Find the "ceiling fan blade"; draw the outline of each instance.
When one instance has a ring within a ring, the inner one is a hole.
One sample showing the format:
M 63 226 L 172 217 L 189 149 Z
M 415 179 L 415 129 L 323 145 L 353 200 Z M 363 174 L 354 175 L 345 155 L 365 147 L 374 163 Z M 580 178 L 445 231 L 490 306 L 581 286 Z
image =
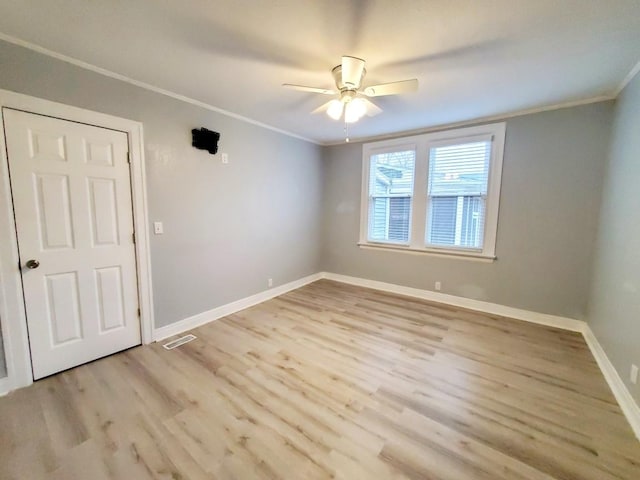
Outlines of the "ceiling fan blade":
M 337 93 L 336 91 L 328 89 L 298 85 L 290 84 L 282 84 L 283 87 L 292 89 L 300 91 L 316 93 L 327 95 L 332 95 Z
M 317 108 L 312 111 L 311 114 L 315 114 L 323 112 L 327 110 L 332 101 L 330 101 L 323 104 Z
M 364 95 L 371 97 L 390 95 L 412 92 L 417 91 L 418 87 L 418 79 L 411 79 L 409 80 L 393 82 L 366 87 L 363 91 Z
M 343 56 L 342 59 L 342 84 L 346 86 L 351 86 L 354 88 L 359 88 L 365 64 L 365 61 L 357 57 Z
M 380 114 L 383 110 L 379 107 L 369 100 L 365 98 L 362 98 L 362 99 L 366 106 L 366 115 L 371 117 Z

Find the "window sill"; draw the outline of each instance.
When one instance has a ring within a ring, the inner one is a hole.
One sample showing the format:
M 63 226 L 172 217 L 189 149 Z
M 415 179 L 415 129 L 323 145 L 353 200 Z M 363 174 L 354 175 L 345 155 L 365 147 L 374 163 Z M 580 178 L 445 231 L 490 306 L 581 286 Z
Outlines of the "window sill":
M 412 254 L 433 256 L 440 257 L 460 259 L 483 262 L 484 263 L 493 263 L 497 258 L 496 256 L 492 256 L 476 252 L 461 251 L 453 250 L 426 248 L 418 249 L 403 245 L 386 244 L 366 243 L 359 242 L 358 246 L 363 249 L 372 250 L 386 250 Z

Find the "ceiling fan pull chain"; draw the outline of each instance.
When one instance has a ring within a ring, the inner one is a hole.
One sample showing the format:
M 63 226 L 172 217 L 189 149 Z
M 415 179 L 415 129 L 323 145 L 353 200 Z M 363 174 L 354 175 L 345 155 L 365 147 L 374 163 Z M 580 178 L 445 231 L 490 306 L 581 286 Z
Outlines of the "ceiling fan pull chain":
M 349 141 L 348 124 L 348 123 L 345 118 L 344 128 L 345 136 L 345 142 L 348 143 L 349 143 L 350 139 Z

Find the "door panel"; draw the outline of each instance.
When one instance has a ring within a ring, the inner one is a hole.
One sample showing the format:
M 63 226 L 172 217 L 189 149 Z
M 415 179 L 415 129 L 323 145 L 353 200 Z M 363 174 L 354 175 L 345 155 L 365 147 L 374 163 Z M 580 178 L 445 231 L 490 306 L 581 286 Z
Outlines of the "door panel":
M 114 157 L 112 145 L 104 142 L 98 139 L 93 140 L 84 140 L 85 163 L 97 166 L 114 166 Z
M 59 134 L 49 131 L 38 131 L 28 127 L 27 132 L 29 137 L 30 155 L 32 159 L 38 157 L 38 160 L 67 161 L 65 142 L 65 138 L 64 134 Z
M 41 244 L 43 249 L 73 248 L 73 241 L 68 176 L 57 174 L 33 174 L 36 185 L 36 214 L 39 220 Z
M 90 214 L 91 218 L 93 235 L 92 239 L 94 247 L 98 246 L 117 245 L 119 236 L 118 234 L 116 194 L 115 180 L 107 178 L 88 178 L 89 196 L 91 204 Z
M 80 320 L 80 309 L 78 295 L 78 280 L 76 272 L 45 275 L 46 282 L 47 306 L 48 317 L 46 320 L 50 327 L 51 346 L 55 347 L 74 340 L 82 340 L 82 328 Z
M 133 346 L 141 343 L 138 307 L 128 153 L 128 139 L 126 133 L 4 108 L 5 130 L 22 273 L 34 378 L 39 378 Z M 39 267 L 32 269 L 27 268 L 27 260 L 39 260 Z
M 121 328 L 125 326 L 123 306 L 123 302 L 124 298 L 121 277 L 121 270 L 120 266 L 95 269 L 99 317 L 100 317 L 101 333 L 117 328 Z

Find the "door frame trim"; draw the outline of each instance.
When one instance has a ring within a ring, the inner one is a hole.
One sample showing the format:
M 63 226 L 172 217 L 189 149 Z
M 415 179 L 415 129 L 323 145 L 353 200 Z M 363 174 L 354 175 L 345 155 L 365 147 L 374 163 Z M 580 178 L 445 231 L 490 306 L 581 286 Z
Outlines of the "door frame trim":
M 143 123 L 0 89 L 0 236 L 3 240 L 0 244 L 0 321 L 4 343 L 7 377 L 0 380 L 0 396 L 14 389 L 30 385 L 33 381 L 23 291 L 20 273 L 16 230 L 10 186 L 7 154 L 5 140 L 4 119 L 1 113 L 4 107 L 120 131 L 127 133 L 131 158 L 131 179 L 136 258 L 137 282 L 141 314 L 140 319 L 142 344 L 152 343 L 154 319 L 147 202 L 143 132 Z

